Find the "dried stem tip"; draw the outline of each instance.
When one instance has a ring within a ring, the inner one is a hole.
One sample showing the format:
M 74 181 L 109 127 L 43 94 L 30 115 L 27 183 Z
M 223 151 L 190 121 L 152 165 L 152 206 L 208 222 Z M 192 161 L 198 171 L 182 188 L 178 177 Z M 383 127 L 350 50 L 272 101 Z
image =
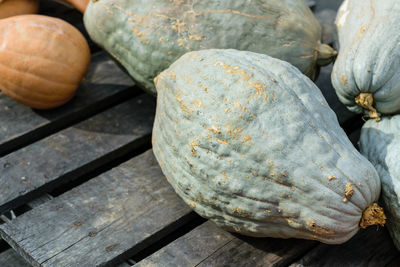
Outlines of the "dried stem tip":
M 373 203 L 363 211 L 362 217 L 360 221 L 360 227 L 364 229 L 369 226 L 375 225 L 379 225 L 383 226 L 386 222 L 386 217 L 383 210 L 377 203 Z
M 370 93 L 360 93 L 355 99 L 355 103 L 365 109 L 369 110 L 369 117 L 376 120 L 376 121 L 380 121 L 380 115 L 377 111 L 373 106 L 374 98 L 373 100 L 373 95 Z
M 319 66 L 323 66 L 327 65 L 332 62 L 337 55 L 338 53 L 333 48 L 326 44 L 324 44 L 318 43 L 318 48 L 316 49 L 318 53 L 317 58 L 317 65 Z

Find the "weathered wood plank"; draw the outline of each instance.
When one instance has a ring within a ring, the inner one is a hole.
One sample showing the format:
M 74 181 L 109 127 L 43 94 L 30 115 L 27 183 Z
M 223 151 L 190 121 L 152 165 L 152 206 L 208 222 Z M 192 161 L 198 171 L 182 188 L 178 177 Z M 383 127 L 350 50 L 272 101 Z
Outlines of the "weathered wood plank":
M 42 194 L 44 195 L 39 196 L 39 197 L 34 199 L 28 203 L 27 204 L 28 207 L 32 209 L 41 205 L 53 199 L 54 198 L 50 195 L 46 193 Z
M 194 266 L 198 264 L 222 247 L 232 241 L 235 237 L 226 231 L 222 231 L 213 223 L 209 221 L 201 225 L 185 235 L 179 238 L 165 247 L 135 265 L 135 267 L 160 266 L 161 265 L 166 266 Z
M 384 266 L 390 263 L 394 259 L 399 256 L 399 253 L 394 246 L 386 229 L 379 229 L 371 227 L 359 233 L 349 241 L 341 245 L 332 245 L 320 244 L 308 253 L 301 259 L 289 266 L 292 267 L 300 267 L 304 266 L 311 267 L 327 267 L 334 266 L 347 267 Z
M 327 9 L 338 10 L 339 7 L 343 1 L 344 0 L 315 0 L 316 4 L 314 8 L 315 13 L 316 13 L 322 10 Z
M 91 118 L 12 153 L 0 159 L 0 169 L 1 173 L 0 186 L 0 214 L 42 194 L 44 190 L 48 190 L 59 184 L 66 182 L 81 176 L 116 158 L 121 156 L 149 141 L 153 122 L 155 105 L 153 97 L 146 95 L 142 95 L 99 114 Z
M 31 265 L 27 262 L 19 255 L 13 250 L 11 249 L 9 249 L 1 253 L 0 254 L 0 266 L 3 267 L 30 267 Z
M 124 73 L 119 68 L 103 51 L 93 56 L 89 70 L 74 99 L 62 107 L 48 111 L 35 111 L 18 103 L 1 93 L 0 94 L 0 157 L 16 149 L 48 135 L 64 127 L 85 117 L 87 117 L 140 93 L 140 89 L 132 88 L 134 85 L 131 79 Z
M 180 238 L 176 240 L 152 255 L 136 264 L 135 267 L 162 266 L 265 266 L 284 266 L 288 264 L 305 253 L 318 243 L 311 241 L 290 239 L 290 240 L 267 238 L 253 238 L 236 235 L 231 234 L 218 228 L 214 223 L 208 221 Z
M 140 250 L 171 232 L 193 217 L 189 207 L 180 199 L 165 179 L 151 151 L 148 151 L 99 176 L 20 216 L 11 222 L 0 226 L 0 233 L 5 240 L 34 266 L 97 266 L 106 264 L 110 265 Z
M 400 255 L 399 255 L 394 259 L 390 262 L 390 263 L 385 266 L 387 267 L 399 267 L 400 265 Z

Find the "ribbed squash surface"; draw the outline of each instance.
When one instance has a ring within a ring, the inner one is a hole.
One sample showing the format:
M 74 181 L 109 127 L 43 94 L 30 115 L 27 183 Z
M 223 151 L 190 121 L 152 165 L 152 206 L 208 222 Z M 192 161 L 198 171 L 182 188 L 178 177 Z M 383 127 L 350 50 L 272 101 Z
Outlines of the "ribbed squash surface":
M 203 50 L 185 54 L 157 77 L 155 81 L 158 95 L 156 116 L 153 134 L 153 148 L 164 174 L 180 196 L 200 215 L 212 220 L 225 229 L 248 235 L 288 238 L 292 237 L 318 240 L 328 243 L 343 243 L 357 232 L 360 224 L 365 227 L 363 212 L 380 196 L 380 180 L 374 168 L 353 146 L 339 125 L 335 114 L 329 107 L 318 88 L 296 68 L 288 63 L 261 54 L 232 50 Z

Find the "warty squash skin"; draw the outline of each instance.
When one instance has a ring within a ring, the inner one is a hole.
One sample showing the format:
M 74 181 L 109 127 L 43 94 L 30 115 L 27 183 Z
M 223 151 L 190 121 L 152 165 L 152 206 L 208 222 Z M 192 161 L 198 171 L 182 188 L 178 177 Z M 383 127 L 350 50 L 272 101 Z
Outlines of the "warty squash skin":
M 380 180 L 374 168 L 352 145 L 339 125 L 335 114 L 329 107 L 318 88 L 305 76 L 289 63 L 261 54 L 234 50 L 211 50 L 186 53 L 155 79 L 157 91 L 157 107 L 152 139 L 154 153 L 166 177 L 180 197 L 200 215 L 213 221 L 225 229 L 247 235 L 260 237 L 299 238 L 318 240 L 325 243 L 338 244 L 346 241 L 358 231 L 359 225 L 363 227 L 378 222 L 384 224 L 384 216 L 381 208 L 373 204 L 380 195 Z
M 332 82 L 339 98 L 351 111 L 358 113 L 367 113 L 372 118 L 379 119 L 380 114 L 392 114 L 400 112 L 400 4 L 399 0 L 345 0 L 340 8 L 336 20 L 340 48 L 338 57 L 334 65 L 332 76 Z
M 26 14 L 32 14 L 37 13 L 39 5 L 39 1 L 37 0 L 0 0 L 0 19 L 8 18 L 8 17 Z
M 0 20 L 0 90 L 17 101 L 37 109 L 48 109 L 60 106 L 65 103 L 73 97 L 88 67 L 90 60 L 90 51 L 86 40 L 78 30 L 66 22 L 56 18 L 39 15 L 22 15 Z
M 394 242 L 397 248 L 400 250 L 400 166 L 399 162 L 400 156 L 400 114 L 392 117 L 383 117 L 381 121 L 377 122 L 373 120 L 368 120 L 362 128 L 359 146 L 362 154 L 366 156 L 375 167 L 380 177 L 382 186 L 382 191 L 381 198 L 383 201 L 388 218 L 387 226 Z
M 153 79 L 173 62 L 186 52 L 210 48 L 231 48 L 262 53 L 290 62 L 311 78 L 315 78 L 317 65 L 328 64 L 337 53 L 331 47 L 320 43 L 321 35 L 321 28 L 318 22 L 303 0 L 240 0 L 236 1 L 228 0 L 118 0 L 98 0 L 90 2 L 85 13 L 84 20 L 87 31 L 93 40 L 111 54 L 146 91 L 156 94 Z

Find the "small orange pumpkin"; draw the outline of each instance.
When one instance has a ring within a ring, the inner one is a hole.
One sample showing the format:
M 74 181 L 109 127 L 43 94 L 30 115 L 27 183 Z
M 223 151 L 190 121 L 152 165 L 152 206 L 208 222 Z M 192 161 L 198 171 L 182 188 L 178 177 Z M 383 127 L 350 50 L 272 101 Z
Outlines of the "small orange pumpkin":
M 8 18 L 8 17 L 20 15 L 25 14 L 32 14 L 37 13 L 39 4 L 39 0 L 0 0 L 0 19 Z
M 88 4 L 90 0 L 62 0 L 62 1 L 67 3 L 71 5 L 81 12 L 84 13 Z
M 90 60 L 90 50 L 86 40 L 78 30 L 66 22 L 60 19 L 39 15 L 22 15 L 0 20 L 0 88 L 5 94 L 26 105 L 38 109 L 48 109 L 60 106 L 70 100 L 74 95 L 76 90 L 87 70 Z

